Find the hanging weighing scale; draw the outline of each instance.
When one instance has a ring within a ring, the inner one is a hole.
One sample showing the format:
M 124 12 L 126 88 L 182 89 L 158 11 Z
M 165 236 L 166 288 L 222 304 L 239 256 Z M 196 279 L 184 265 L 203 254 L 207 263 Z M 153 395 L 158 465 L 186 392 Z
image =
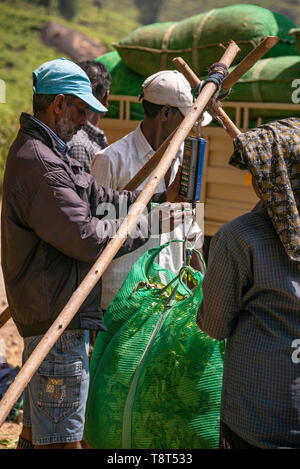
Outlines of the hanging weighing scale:
M 179 195 L 191 202 L 200 202 L 202 181 L 206 144 L 206 140 L 200 136 L 201 130 L 201 121 L 199 121 L 197 126 L 199 135 L 187 137 L 184 142 L 184 150 Z

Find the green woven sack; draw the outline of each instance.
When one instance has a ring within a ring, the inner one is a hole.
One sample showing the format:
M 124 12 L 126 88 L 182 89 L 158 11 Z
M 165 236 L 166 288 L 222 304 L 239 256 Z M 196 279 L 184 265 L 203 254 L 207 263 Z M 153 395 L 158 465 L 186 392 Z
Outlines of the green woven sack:
M 296 77 L 300 76 L 300 57 L 295 55 L 261 59 L 233 86 L 233 88 L 228 101 L 239 102 L 292 103 L 292 93 L 296 90 L 291 86 Z M 138 96 L 141 90 L 141 85 L 145 78 L 137 74 L 131 70 L 124 64 L 117 51 L 112 51 L 96 59 L 103 63 L 108 69 L 112 76 L 112 81 L 111 94 L 119 95 Z M 290 111 L 272 109 L 265 107 L 264 109 L 254 110 L 250 110 L 250 120 L 255 127 L 258 116 L 262 117 L 264 122 L 276 119 L 280 119 L 291 116 L 291 112 L 294 117 L 300 117 L 300 111 Z M 143 110 L 141 104 L 137 103 L 131 103 L 131 110 L 130 119 L 143 120 Z M 119 118 L 119 110 L 118 103 L 112 101 L 109 106 L 109 111 L 106 117 Z M 235 111 L 231 108 L 226 108 L 226 112 L 234 121 L 235 115 Z M 234 66 L 228 70 L 231 71 L 236 67 Z M 206 79 L 205 75 L 200 79 Z
M 266 57 L 271 57 L 283 55 L 297 55 L 294 38 L 288 35 L 291 28 L 295 27 L 294 23 L 287 17 L 255 5 L 241 4 L 211 10 L 178 22 L 155 23 L 151 25 L 140 27 L 114 45 L 127 66 L 138 73 L 147 76 L 164 69 L 175 69 L 171 59 L 180 55 L 189 65 L 198 76 L 206 74 L 209 66 L 213 63 L 219 61 L 223 53 L 219 45 L 221 43 L 225 45 L 231 39 L 237 43 L 241 50 L 237 56 L 234 63 L 238 63 L 242 59 L 266 37 L 277 35 L 280 39 L 279 43 L 269 51 Z
M 219 436 L 219 414 L 223 366 L 223 343 L 209 337 L 196 326 L 196 314 L 202 299 L 202 273 L 185 266 L 177 276 L 169 271 L 161 268 L 155 261 L 156 257 L 169 243 L 148 251 L 135 263 L 120 290 L 105 313 L 105 323 L 108 331 L 98 334 L 91 360 L 90 373 L 90 387 L 86 413 L 85 439 L 94 448 L 172 449 L 177 448 L 217 448 Z M 187 272 L 196 285 L 193 293 L 186 287 L 182 281 Z
M 259 60 L 233 87 L 230 97 L 230 101 L 265 102 L 292 103 L 291 97 L 294 90 L 291 83 L 300 75 L 300 56 L 283 56 L 281 57 L 269 58 Z
M 111 95 L 119 95 L 134 96 L 138 97 L 142 90 L 142 84 L 146 77 L 138 74 L 125 65 L 117 51 L 113 51 L 105 54 L 94 60 L 102 63 L 110 72 L 112 79 L 110 91 Z M 131 103 L 130 108 L 130 119 L 137 120 L 143 120 L 143 109 L 141 103 Z M 115 101 L 111 101 L 109 105 L 109 110 L 105 117 L 112 118 L 119 118 L 119 103 Z
M 295 78 L 300 76 L 300 56 L 283 56 L 281 57 L 269 58 L 260 60 L 234 85 L 232 91 L 228 100 L 235 102 L 252 102 L 275 103 L 287 103 L 292 104 L 292 95 L 295 89 L 292 85 Z M 264 118 L 280 119 L 291 116 L 296 117 L 300 116 L 300 111 L 281 110 L 270 108 L 266 105 L 263 109 L 250 109 L 250 120 L 260 117 Z M 233 118 L 233 110 L 229 108 L 225 108 L 228 115 Z M 234 68 L 235 67 L 231 67 L 230 71 Z

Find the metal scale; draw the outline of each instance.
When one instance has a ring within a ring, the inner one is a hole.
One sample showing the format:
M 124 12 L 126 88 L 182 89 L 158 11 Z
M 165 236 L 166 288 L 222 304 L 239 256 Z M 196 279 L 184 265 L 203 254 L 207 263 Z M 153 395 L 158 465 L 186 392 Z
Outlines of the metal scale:
M 191 136 L 186 138 L 184 144 L 184 150 L 179 195 L 191 202 L 195 203 L 200 201 L 205 153 L 206 144 L 206 140 L 201 137 L 202 119 L 197 122 L 197 136 Z
M 183 265 L 189 265 L 192 253 L 192 250 L 198 238 L 192 243 L 188 241 L 188 237 L 193 226 L 196 221 L 196 202 L 200 202 L 203 172 L 206 144 L 206 140 L 201 137 L 201 132 L 203 119 L 203 115 L 197 122 L 197 136 L 191 136 L 186 138 L 184 142 L 184 150 L 179 195 L 191 202 L 192 208 L 192 222 L 185 236 L 183 254 Z M 205 265 L 201 255 L 200 255 L 201 259 L 205 267 Z

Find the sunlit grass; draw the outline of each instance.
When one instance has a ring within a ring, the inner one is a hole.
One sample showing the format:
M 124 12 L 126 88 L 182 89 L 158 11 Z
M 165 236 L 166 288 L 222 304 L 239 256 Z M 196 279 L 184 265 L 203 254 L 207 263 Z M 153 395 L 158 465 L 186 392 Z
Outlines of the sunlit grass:
M 31 112 L 32 106 L 32 71 L 42 63 L 62 56 L 69 58 L 66 54 L 43 44 L 40 39 L 42 29 L 46 22 L 56 22 L 70 27 L 100 40 L 109 50 L 113 49 L 111 44 L 128 34 L 138 26 L 137 17 L 137 11 L 133 6 L 133 2 L 125 0 L 120 0 L 119 7 L 113 6 L 114 0 L 102 1 L 103 8 L 99 8 L 93 5 L 93 0 L 81 0 L 78 14 L 72 22 L 67 21 L 60 15 L 55 1 L 52 2 L 51 12 L 48 8 L 37 6 L 22 0 L 9 0 L 0 4 L 0 79 L 4 80 L 6 88 L 6 103 L 0 103 L 0 181 L 2 181 L 3 171 L 8 149 L 19 127 L 19 116 L 22 111 Z M 129 14 L 122 14 L 127 7 Z

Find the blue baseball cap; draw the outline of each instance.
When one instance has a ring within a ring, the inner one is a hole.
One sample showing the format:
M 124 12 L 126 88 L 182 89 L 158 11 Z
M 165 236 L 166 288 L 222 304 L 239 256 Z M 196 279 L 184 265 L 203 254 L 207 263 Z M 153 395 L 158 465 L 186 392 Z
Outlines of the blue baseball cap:
M 56 59 L 44 63 L 33 72 L 33 75 L 36 79 L 36 83 L 33 89 L 35 94 L 72 94 L 79 98 L 88 104 L 91 111 L 99 114 L 108 111 L 93 94 L 90 81 L 86 73 L 81 67 L 70 61 L 64 58 Z

